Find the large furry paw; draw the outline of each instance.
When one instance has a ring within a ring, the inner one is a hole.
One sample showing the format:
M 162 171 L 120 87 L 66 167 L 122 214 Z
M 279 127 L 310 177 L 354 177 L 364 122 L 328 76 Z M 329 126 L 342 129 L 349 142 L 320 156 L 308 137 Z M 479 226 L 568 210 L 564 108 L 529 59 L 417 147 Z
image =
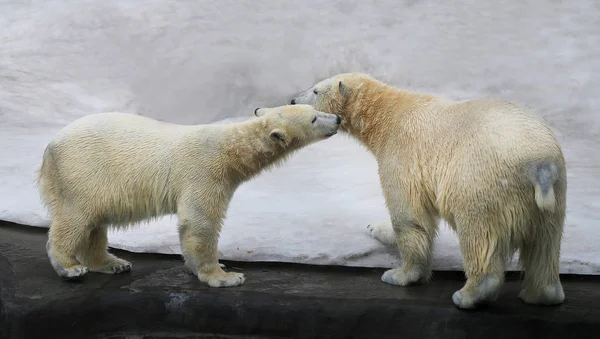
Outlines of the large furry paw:
M 372 224 L 368 225 L 367 228 L 371 236 L 372 237 L 380 242 L 384 245 L 391 246 L 396 244 L 396 237 L 395 232 L 390 222 L 379 222 L 381 223 Z
M 129 262 L 112 255 L 108 255 L 103 264 L 103 265 L 94 267 L 90 266 L 89 269 L 92 272 L 107 274 L 116 274 L 128 271 L 130 271 L 133 265 Z
M 49 239 L 46 244 L 46 248 L 48 257 L 52 267 L 59 277 L 64 278 L 68 280 L 77 280 L 81 279 L 84 275 L 88 273 L 88 269 L 86 266 L 82 265 L 77 262 L 72 260 L 70 265 L 64 263 L 59 261 L 55 256 Z
M 199 280 L 207 284 L 211 287 L 232 287 L 241 285 L 245 283 L 245 275 L 241 273 L 231 272 L 225 272 L 220 269 L 217 273 L 209 274 L 205 274 L 199 273 L 198 276 Z
M 529 304 L 538 305 L 550 306 L 557 305 L 563 303 L 565 296 L 564 291 L 560 283 L 554 283 L 547 286 L 540 291 L 531 291 L 528 289 L 522 289 L 518 297 L 524 302 Z
M 86 274 L 88 273 L 88 268 L 82 265 L 76 265 L 65 268 L 60 268 L 56 269 L 56 271 L 59 276 L 69 280 L 77 280 L 81 278 Z
M 406 270 L 403 268 L 397 268 L 388 270 L 382 275 L 381 280 L 386 283 L 393 285 L 406 286 L 417 283 L 424 283 L 428 281 L 430 276 L 430 272 L 424 272 L 420 270 L 412 269 L 414 270 Z
M 463 309 L 474 309 L 482 305 L 489 304 L 497 298 L 502 283 L 500 279 L 491 276 L 487 276 L 482 279 L 478 285 L 469 287 L 464 287 L 460 290 L 455 292 L 452 297 L 453 302 L 456 307 Z

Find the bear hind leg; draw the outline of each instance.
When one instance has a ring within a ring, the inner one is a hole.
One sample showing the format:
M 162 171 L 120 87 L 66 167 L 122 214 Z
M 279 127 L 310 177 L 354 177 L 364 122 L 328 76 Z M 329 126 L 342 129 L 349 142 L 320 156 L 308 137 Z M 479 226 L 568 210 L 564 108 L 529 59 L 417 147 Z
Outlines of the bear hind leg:
M 474 309 L 481 305 L 488 304 L 496 299 L 504 282 L 505 271 L 510 251 L 510 242 L 509 235 L 494 231 L 498 228 L 491 226 L 487 221 L 467 220 L 457 220 L 457 233 L 462 254 L 467 281 L 461 290 L 455 292 L 452 297 L 454 304 L 460 309 Z
M 107 228 L 102 225 L 94 228 L 90 233 L 85 245 L 82 248 L 79 253 L 78 258 L 81 263 L 87 267 L 90 272 L 94 272 L 108 274 L 117 274 L 131 270 L 132 264 L 124 259 L 119 258 L 108 252 Z
M 82 217 L 78 218 L 73 216 L 66 218 L 62 216 L 55 216 L 48 232 L 48 240 L 46 244 L 47 255 L 54 270 L 61 277 L 68 279 L 78 279 L 84 276 L 88 272 L 88 268 L 80 263 L 77 259 L 77 252 L 82 246 L 86 237 L 89 233 L 89 229 L 86 220 Z
M 526 303 L 530 304 L 551 306 L 561 304 L 565 298 L 564 290 L 560 281 L 559 271 L 560 255 L 560 249 L 562 234 L 562 222 L 547 222 L 538 228 L 535 236 L 525 240 L 520 248 L 520 258 L 525 274 L 523 285 L 519 298 Z

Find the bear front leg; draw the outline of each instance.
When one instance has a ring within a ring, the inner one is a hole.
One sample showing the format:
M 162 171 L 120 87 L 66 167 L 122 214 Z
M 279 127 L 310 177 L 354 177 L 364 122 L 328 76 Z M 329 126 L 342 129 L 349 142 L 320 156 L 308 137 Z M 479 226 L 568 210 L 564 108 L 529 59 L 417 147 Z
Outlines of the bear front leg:
M 108 244 L 107 229 L 105 225 L 100 225 L 91 230 L 88 238 L 79 253 L 78 258 L 82 264 L 89 268 L 89 272 L 94 272 L 108 274 L 116 274 L 126 272 L 131 270 L 132 264 L 124 259 L 119 258 L 112 254 L 108 253 Z
M 391 269 L 385 272 L 381 278 L 383 282 L 394 285 L 406 286 L 415 283 L 425 283 L 429 281 L 431 277 L 431 263 L 435 233 L 435 223 L 431 222 L 418 222 L 408 215 L 397 213 L 392 218 L 392 224 L 396 237 L 396 242 L 403 261 L 401 268 Z
M 439 218 L 432 214 L 428 214 L 425 206 L 419 205 L 421 198 L 410 191 L 410 183 L 398 181 L 398 174 L 393 171 L 388 176 L 385 171 L 380 171 L 383 192 L 390 215 L 395 241 L 401 255 L 403 263 L 401 267 L 386 271 L 381 278 L 383 282 L 394 285 L 406 286 L 417 282 L 422 283 L 428 282 L 431 276 L 431 262 L 434 240 L 436 235 Z M 375 224 L 375 230 L 388 235 L 381 237 L 385 244 L 391 242 L 390 236 L 385 223 Z M 415 211 L 419 211 L 418 215 Z
M 207 284 L 211 287 L 230 287 L 242 285 L 245 281 L 245 277 L 243 273 L 230 272 L 226 272 L 222 269 L 223 265 L 219 264 L 218 259 L 218 242 L 221 225 L 221 221 L 216 218 L 210 218 L 200 213 L 201 209 L 192 209 L 183 207 L 178 213 L 179 221 L 179 233 L 181 246 L 186 266 L 198 276 L 199 280 Z

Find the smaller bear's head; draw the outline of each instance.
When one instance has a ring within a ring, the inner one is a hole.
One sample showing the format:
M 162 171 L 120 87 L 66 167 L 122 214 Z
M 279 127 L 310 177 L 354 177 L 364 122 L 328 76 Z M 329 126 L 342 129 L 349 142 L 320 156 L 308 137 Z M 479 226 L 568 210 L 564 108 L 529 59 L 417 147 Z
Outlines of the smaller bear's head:
M 307 90 L 301 93 L 291 100 L 291 105 L 302 104 L 310 105 L 314 107 L 318 110 L 338 115 L 342 120 L 342 129 L 344 129 L 345 114 L 347 114 L 347 106 L 349 101 L 360 87 L 364 81 L 371 80 L 368 75 L 360 73 L 342 73 L 323 80 L 317 83 Z
M 256 108 L 254 112 L 255 116 L 260 117 L 265 120 L 264 126 L 269 129 L 269 135 L 270 139 L 279 144 L 286 147 L 291 147 L 295 146 L 300 147 L 331 137 L 337 133 L 340 123 L 340 118 L 336 115 L 322 112 L 309 105 L 287 105 L 271 108 Z

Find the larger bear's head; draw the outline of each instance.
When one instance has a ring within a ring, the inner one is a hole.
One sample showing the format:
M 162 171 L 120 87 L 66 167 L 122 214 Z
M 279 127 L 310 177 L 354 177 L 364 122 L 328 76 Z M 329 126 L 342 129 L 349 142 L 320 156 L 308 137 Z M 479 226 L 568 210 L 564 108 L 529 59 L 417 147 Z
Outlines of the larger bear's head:
M 335 114 L 341 117 L 341 125 L 340 129 L 346 131 L 348 127 L 349 119 L 351 104 L 361 97 L 361 93 L 368 89 L 370 85 L 378 81 L 366 74 L 360 73 L 342 73 L 323 80 L 315 84 L 305 91 L 301 93 L 291 100 L 291 105 L 303 104 L 312 106 L 318 110 L 330 113 Z M 366 101 L 364 105 L 370 105 Z

